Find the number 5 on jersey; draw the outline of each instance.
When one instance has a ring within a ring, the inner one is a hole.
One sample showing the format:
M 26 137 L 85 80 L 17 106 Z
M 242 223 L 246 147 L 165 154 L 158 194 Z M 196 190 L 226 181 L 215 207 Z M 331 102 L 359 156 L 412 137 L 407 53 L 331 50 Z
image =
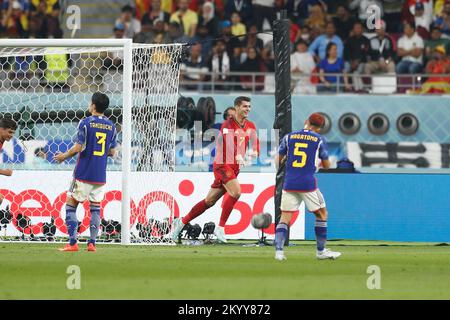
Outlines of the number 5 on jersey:
M 101 151 L 94 151 L 93 154 L 95 156 L 103 156 L 105 153 L 105 147 L 107 134 L 102 132 L 96 132 L 95 136 L 98 139 L 96 143 L 101 145 Z
M 293 160 L 292 166 L 296 168 L 301 168 L 305 166 L 307 159 L 307 154 L 299 149 L 306 149 L 308 146 L 308 144 L 304 143 L 295 143 L 295 146 L 293 154 L 296 156 L 297 156 L 301 157 L 300 162 L 296 160 L 294 162 Z

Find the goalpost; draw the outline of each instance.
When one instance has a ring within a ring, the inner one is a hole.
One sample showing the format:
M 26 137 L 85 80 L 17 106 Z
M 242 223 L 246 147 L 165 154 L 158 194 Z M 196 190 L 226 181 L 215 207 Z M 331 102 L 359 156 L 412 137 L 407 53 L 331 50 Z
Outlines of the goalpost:
M 64 205 L 76 158 L 57 165 L 52 159 L 56 152 L 63 152 L 70 148 L 76 136 L 78 122 L 87 115 L 87 110 L 92 94 L 98 91 L 107 94 L 110 100 L 110 107 L 105 114 L 116 124 L 118 131 L 119 155 L 109 160 L 105 196 L 102 206 L 102 229 L 99 241 L 129 243 L 170 243 L 170 227 L 174 210 L 174 201 L 170 194 L 167 172 L 174 172 L 175 161 L 176 105 L 178 97 L 179 67 L 182 44 L 159 45 L 133 44 L 131 39 L 1 39 L 0 44 L 0 107 L 1 117 L 15 119 L 19 126 L 14 137 L 10 142 L 5 142 L 0 157 L 0 167 L 14 169 L 14 175 L 0 178 L 0 193 L 4 199 L 0 209 L 0 241 L 30 240 L 67 241 Z M 89 204 L 85 204 L 78 207 L 79 237 L 84 238 L 89 232 Z

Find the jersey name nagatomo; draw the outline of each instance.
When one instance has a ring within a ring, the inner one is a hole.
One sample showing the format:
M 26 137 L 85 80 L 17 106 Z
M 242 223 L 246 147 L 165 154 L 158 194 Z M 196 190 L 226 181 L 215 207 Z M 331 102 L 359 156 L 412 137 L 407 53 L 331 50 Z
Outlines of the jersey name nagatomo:
M 317 182 L 314 175 L 317 170 L 317 164 L 319 160 L 328 160 L 328 153 L 325 140 L 319 134 L 309 130 L 304 129 L 302 130 L 293 132 L 284 136 L 280 144 L 279 151 L 280 156 L 286 156 L 286 168 L 283 189 L 287 191 L 292 191 L 309 192 L 317 189 Z

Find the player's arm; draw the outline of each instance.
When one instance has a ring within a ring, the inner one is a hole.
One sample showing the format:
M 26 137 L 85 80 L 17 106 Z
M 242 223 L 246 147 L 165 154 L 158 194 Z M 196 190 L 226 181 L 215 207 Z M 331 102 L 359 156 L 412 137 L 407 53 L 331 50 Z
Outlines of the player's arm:
M 0 175 L 9 176 L 11 176 L 13 172 L 13 170 L 9 169 L 0 169 Z
M 319 147 L 319 159 L 321 159 L 321 164 L 322 168 L 326 170 L 330 168 L 331 164 L 331 163 L 329 160 L 329 156 L 327 148 L 326 141 L 324 140 L 322 140 Z
M 83 150 L 83 145 L 79 144 L 80 143 L 75 143 L 69 150 L 63 153 L 58 152 L 54 157 L 54 160 L 60 163 L 74 156 L 79 153 Z
M 108 156 L 113 157 L 115 157 L 116 153 L 117 139 L 117 131 L 115 126 L 113 126 L 114 133 L 113 133 L 111 142 L 109 151 L 108 152 Z
M 275 157 L 275 164 L 276 170 L 278 170 L 280 166 L 284 164 L 287 158 L 286 155 L 282 155 L 278 154 Z

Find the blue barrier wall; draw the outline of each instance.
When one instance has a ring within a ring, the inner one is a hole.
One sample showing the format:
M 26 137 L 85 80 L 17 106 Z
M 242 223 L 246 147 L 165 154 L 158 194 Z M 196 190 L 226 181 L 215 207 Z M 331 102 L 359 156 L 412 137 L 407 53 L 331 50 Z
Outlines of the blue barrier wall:
M 379 240 L 394 241 L 450 242 L 450 175 L 428 174 L 329 174 L 318 174 L 318 184 L 325 198 L 329 212 L 328 235 L 329 239 Z M 314 215 L 307 212 L 305 233 L 306 239 L 314 239 Z

